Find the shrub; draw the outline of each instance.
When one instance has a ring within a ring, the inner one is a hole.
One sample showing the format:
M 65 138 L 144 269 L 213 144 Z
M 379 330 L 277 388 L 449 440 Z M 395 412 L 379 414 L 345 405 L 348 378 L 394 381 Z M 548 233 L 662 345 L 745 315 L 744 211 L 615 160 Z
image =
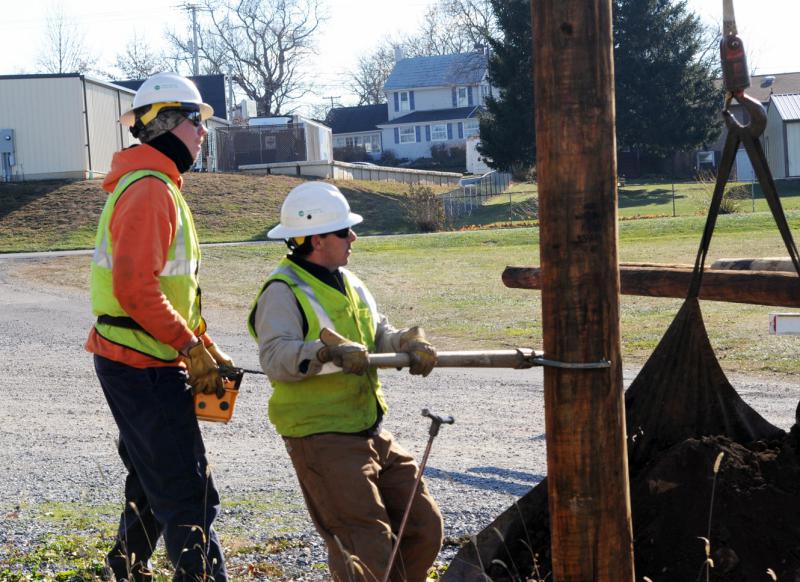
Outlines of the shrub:
M 335 160 L 344 162 L 367 161 L 371 161 L 370 157 L 363 146 L 348 146 L 344 147 L 340 147 L 334 148 L 333 152 Z
M 511 170 L 512 178 L 515 182 L 523 182 L 532 183 L 536 182 L 537 174 L 535 165 L 530 166 L 519 164 L 515 164 L 509 169 Z
M 386 150 L 383 151 L 379 160 L 379 165 L 386 166 L 397 166 L 400 160 L 398 160 L 397 156 L 393 150 Z
M 746 185 L 738 185 L 727 188 L 723 194 L 722 200 L 720 204 L 719 214 L 732 214 L 740 212 L 741 208 L 741 201 L 746 200 L 750 198 L 750 187 Z M 709 207 L 712 199 L 716 184 L 716 175 L 713 171 L 705 170 L 697 174 L 697 182 L 703 187 L 704 193 L 704 206 L 706 212 Z
M 751 186 L 742 184 L 730 187 L 725 193 L 725 197 L 734 200 L 747 200 L 751 199 L 752 193 Z
M 447 219 L 443 202 L 433 191 L 429 186 L 418 184 L 411 184 L 407 195 L 403 201 L 403 207 L 410 221 L 422 232 L 434 232 L 446 229 L 447 225 Z

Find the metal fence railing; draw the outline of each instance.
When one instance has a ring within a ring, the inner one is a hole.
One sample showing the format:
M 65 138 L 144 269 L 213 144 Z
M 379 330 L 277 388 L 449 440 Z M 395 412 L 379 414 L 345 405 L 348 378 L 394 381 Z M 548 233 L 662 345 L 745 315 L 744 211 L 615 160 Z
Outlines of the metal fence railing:
M 459 187 L 440 196 L 447 218 L 451 219 L 470 215 L 476 207 L 483 205 L 490 198 L 506 192 L 510 184 L 511 174 L 507 172 L 492 171 L 483 175 L 472 178 L 462 178 Z

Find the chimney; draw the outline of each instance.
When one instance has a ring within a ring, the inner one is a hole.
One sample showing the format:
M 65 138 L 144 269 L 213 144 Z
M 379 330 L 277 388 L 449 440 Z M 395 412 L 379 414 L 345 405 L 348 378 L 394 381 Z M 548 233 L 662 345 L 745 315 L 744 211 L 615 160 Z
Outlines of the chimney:
M 394 45 L 394 55 L 395 63 L 396 63 L 405 58 L 404 53 L 402 46 L 398 45 Z

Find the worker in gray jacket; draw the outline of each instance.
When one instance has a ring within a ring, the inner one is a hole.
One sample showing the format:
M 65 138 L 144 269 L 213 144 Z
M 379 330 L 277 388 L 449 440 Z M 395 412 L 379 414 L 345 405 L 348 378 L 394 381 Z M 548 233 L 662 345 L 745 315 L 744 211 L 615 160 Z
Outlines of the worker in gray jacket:
M 388 409 L 375 369 L 368 366 L 368 352 L 407 352 L 411 360 L 411 373 L 427 376 L 436 364 L 436 352 L 419 327 L 397 330 L 379 313 L 371 293 L 357 277 L 345 268 L 356 236 L 351 227 L 363 221 L 361 216 L 351 213 L 347 201 L 335 186 L 322 182 L 307 182 L 290 191 L 282 206 L 280 224 L 269 232 L 269 238 L 285 239 L 291 251 L 269 276 L 250 313 L 249 328 L 259 345 L 260 362 L 273 387 L 268 417 L 283 437 L 314 524 L 326 543 L 333 580 L 382 580 L 407 501 L 412 494 L 418 467 L 415 461 L 380 424 Z M 443 529 L 440 511 L 423 481 L 416 493 L 391 580 L 423 582 L 440 549 Z M 319 339 L 323 327 L 336 331 L 344 340 L 335 345 L 324 345 Z

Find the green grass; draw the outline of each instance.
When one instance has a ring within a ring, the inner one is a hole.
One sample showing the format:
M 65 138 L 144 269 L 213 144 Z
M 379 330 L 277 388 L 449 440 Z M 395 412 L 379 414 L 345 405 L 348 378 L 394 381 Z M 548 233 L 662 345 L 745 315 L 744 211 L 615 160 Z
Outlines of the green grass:
M 714 190 L 713 182 L 693 182 L 656 183 L 628 184 L 619 188 L 618 216 L 622 219 L 685 216 L 705 216 Z M 487 224 L 512 225 L 536 219 L 536 203 L 538 192 L 536 185 L 528 183 L 513 184 L 507 193 L 489 198 L 484 205 L 469 216 L 457 220 L 454 225 L 459 228 L 472 224 Z M 753 197 L 737 201 L 738 213 L 769 212 L 769 207 L 758 184 L 730 182 L 728 188 L 742 186 L 753 193 Z M 785 211 L 800 209 L 800 180 L 786 180 L 776 183 Z
M 350 266 L 368 283 L 384 312 L 398 325 L 422 324 L 441 349 L 468 349 L 541 346 L 541 304 L 539 291 L 506 288 L 500 279 L 505 265 L 530 266 L 539 265 L 539 231 L 535 227 L 361 238 L 356 242 Z M 800 371 L 800 364 L 792 338 L 767 335 L 768 314 L 781 308 L 717 302 L 702 302 L 709 334 L 727 371 L 792 374 Z M 280 243 L 251 246 L 205 248 L 202 274 L 205 305 L 224 314 L 210 323 L 245 335 L 244 321 L 264 279 L 287 249 Z M 693 263 L 704 223 L 702 216 L 623 221 L 619 227 L 619 257 L 622 262 Z M 651 352 L 677 311 L 680 299 L 622 296 L 620 310 L 624 362 L 631 365 L 642 362 Z M 728 214 L 719 219 L 708 258 L 784 255 L 786 251 L 769 214 Z M 19 274 L 86 290 L 89 257 L 69 257 L 55 261 L 16 265 Z M 800 211 L 789 212 L 790 225 L 796 230 L 800 224 Z
M 11 252 L 91 248 L 94 244 L 95 230 L 106 196 L 100 180 L 85 181 L 48 181 L 13 183 L 0 183 L 0 252 Z M 287 193 L 304 180 L 295 177 L 236 174 L 190 174 L 184 176 L 183 192 L 191 207 L 201 240 L 205 242 L 220 242 L 265 240 L 268 230 L 278 222 L 281 205 Z M 346 181 L 337 183 L 350 202 L 353 211 L 365 215 L 365 223 L 360 232 L 364 234 L 379 234 L 413 232 L 415 228 L 407 218 L 402 207 L 410 185 L 393 182 Z M 433 192 L 440 193 L 449 190 L 448 186 L 432 186 Z

